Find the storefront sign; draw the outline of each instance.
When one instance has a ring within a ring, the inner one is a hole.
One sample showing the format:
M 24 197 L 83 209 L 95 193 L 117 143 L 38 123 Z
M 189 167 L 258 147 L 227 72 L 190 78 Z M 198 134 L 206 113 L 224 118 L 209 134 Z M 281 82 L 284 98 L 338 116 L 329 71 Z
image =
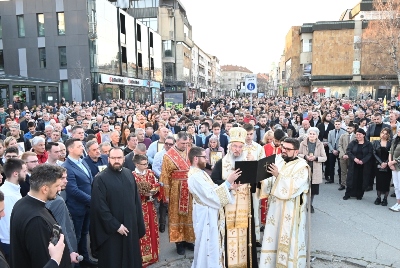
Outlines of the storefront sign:
M 138 86 L 145 86 L 145 80 L 144 80 L 133 78 L 124 77 L 101 74 L 101 82 L 104 84 L 117 84 L 121 85 Z

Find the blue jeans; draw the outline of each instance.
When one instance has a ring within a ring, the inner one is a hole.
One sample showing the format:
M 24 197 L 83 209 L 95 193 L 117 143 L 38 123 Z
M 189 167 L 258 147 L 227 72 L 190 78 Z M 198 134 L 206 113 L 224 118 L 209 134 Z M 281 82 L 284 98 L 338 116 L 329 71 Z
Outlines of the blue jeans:
M 83 256 L 85 260 L 89 260 L 89 256 L 87 244 L 87 236 L 89 232 L 90 217 L 89 210 L 87 210 L 85 214 L 81 215 L 71 215 L 75 230 L 76 237 L 78 246 L 78 253 Z

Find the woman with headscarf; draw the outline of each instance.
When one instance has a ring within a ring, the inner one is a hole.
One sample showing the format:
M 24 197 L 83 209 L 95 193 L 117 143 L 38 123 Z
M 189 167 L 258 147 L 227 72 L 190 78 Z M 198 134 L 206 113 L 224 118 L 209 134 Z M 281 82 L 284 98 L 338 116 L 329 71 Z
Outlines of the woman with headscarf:
M 346 153 L 349 158 L 349 164 L 346 184 L 347 186 L 346 193 L 342 200 L 347 200 L 351 197 L 355 197 L 359 200 L 361 200 L 364 194 L 365 189 L 368 187 L 369 182 L 369 178 L 368 174 L 371 170 L 370 166 L 373 153 L 373 148 L 371 142 L 365 139 L 366 134 L 363 129 L 359 128 L 356 132 L 356 139 L 350 142 L 347 148 Z
M 314 196 L 319 194 L 319 184 L 323 183 L 322 165 L 327 159 L 327 155 L 326 155 L 323 143 L 318 139 L 319 129 L 315 127 L 310 127 L 307 131 L 307 138 L 302 141 L 300 145 L 299 152 L 298 156 L 305 159 L 310 167 L 312 172 L 311 187 L 311 213 L 314 213 L 313 202 Z

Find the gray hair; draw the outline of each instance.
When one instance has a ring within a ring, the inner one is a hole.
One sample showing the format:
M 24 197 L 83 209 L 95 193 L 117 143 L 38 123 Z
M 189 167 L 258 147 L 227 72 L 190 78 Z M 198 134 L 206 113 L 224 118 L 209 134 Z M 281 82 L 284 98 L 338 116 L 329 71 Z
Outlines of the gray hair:
M 145 152 L 147 149 L 146 145 L 143 143 L 139 143 L 136 147 L 135 149 L 138 151 L 143 152 Z
M 10 127 L 11 128 L 9 129 L 14 128 L 18 130 L 20 130 L 20 125 L 17 123 L 13 123 Z
M 41 142 L 45 142 L 45 139 L 43 137 L 37 136 L 33 138 L 31 142 L 32 146 L 35 146 Z
M 108 146 L 112 147 L 110 142 L 102 142 L 104 143 L 100 143 L 99 146 L 99 147 L 101 151 L 104 146 Z
M 88 151 L 90 147 L 94 144 L 97 144 L 97 141 L 91 140 L 92 141 L 88 141 L 86 144 L 86 150 Z
M 316 127 L 310 127 L 307 131 L 307 135 L 311 132 L 315 132 L 317 136 L 318 136 L 320 132 L 318 128 Z
M 54 127 L 51 125 L 47 125 L 46 127 L 45 125 L 45 129 L 47 129 L 52 128 L 50 129 L 54 130 Z
M 138 128 L 135 130 L 135 134 L 137 135 L 142 132 L 144 133 L 146 131 L 144 129 Z
M 175 138 L 173 136 L 169 135 L 165 138 L 165 140 L 169 139 L 173 140 L 174 144 L 176 142 Z

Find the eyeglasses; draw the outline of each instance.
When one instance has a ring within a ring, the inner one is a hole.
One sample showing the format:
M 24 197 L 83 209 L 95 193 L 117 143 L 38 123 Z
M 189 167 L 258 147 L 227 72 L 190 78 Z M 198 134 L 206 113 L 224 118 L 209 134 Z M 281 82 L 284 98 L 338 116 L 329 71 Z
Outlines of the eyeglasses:
M 125 157 L 122 156 L 120 157 L 108 157 L 112 160 L 121 160 Z
M 173 146 L 175 144 L 171 143 L 165 143 L 166 146 Z
M 5 158 L 7 159 L 14 158 L 18 158 L 18 156 L 16 155 L 6 155 Z
M 199 155 L 201 156 L 195 156 L 198 157 L 202 157 L 207 158 L 207 156 Z
M 143 163 L 145 164 L 139 163 L 135 165 L 148 166 L 148 163 Z
M 281 145 L 281 149 L 288 150 L 286 151 L 291 151 L 296 150 L 296 149 L 284 147 L 285 146 Z

